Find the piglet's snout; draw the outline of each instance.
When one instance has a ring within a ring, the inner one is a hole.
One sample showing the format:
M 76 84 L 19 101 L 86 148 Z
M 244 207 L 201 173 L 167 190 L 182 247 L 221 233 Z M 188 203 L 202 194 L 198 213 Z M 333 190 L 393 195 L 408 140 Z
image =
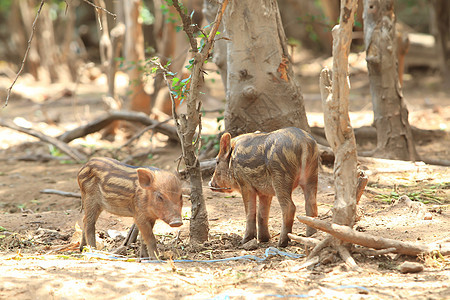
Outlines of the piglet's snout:
M 168 224 L 172 227 L 179 227 L 183 225 L 183 223 L 181 219 L 175 219 L 173 220 Z

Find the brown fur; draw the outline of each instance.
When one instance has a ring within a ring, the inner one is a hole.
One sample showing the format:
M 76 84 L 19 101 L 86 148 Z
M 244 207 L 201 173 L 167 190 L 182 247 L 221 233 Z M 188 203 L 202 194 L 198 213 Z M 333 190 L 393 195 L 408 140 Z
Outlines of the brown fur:
M 80 169 L 77 180 L 81 190 L 82 202 L 82 207 L 85 211 L 83 222 L 82 240 L 80 246 L 81 251 L 86 244 L 96 247 L 95 236 L 95 224 L 100 214 L 104 210 L 120 216 L 133 217 L 144 241 L 151 259 L 157 256 L 156 241 L 152 229 L 156 219 L 161 219 L 168 224 L 175 227 L 182 225 L 181 212 L 182 206 L 181 183 L 179 179 L 174 173 L 154 168 L 139 168 L 123 164 L 116 160 L 108 158 L 93 158 Z M 141 256 L 145 255 L 144 251 Z
M 268 221 L 272 197 L 276 195 L 282 209 L 283 223 L 279 242 L 279 246 L 287 246 L 289 239 L 287 234 L 291 232 L 296 208 L 292 200 L 292 192 L 297 186 L 301 186 L 304 192 L 306 213 L 309 217 L 316 217 L 318 213 L 316 199 L 317 190 L 319 154 L 317 144 L 309 134 L 298 128 L 291 127 L 268 133 L 255 133 L 245 134 L 232 139 L 229 133 L 225 133 L 222 137 L 220 143 L 220 149 L 217 159 L 217 164 L 215 172 L 210 183 L 213 190 L 225 192 L 239 191 L 242 195 L 247 218 L 246 232 L 243 239 L 244 243 L 256 237 L 256 232 L 259 242 L 265 242 L 269 240 Z M 308 226 L 306 235 L 311 235 L 316 231 Z M 259 199 L 259 206 L 257 210 L 257 195 Z

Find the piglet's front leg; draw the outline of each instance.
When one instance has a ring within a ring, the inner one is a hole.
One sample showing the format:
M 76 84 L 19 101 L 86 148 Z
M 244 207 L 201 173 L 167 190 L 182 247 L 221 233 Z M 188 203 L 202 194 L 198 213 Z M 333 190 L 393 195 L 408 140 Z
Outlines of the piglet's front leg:
M 156 239 L 153 233 L 153 226 L 155 222 L 154 220 L 150 222 L 146 220 L 142 220 L 136 219 L 136 225 L 138 226 L 141 236 L 141 240 L 143 240 L 143 245 L 144 243 L 146 247 L 141 246 L 141 258 L 145 257 L 149 257 L 152 260 L 156 260 L 158 256 L 158 252 L 156 243 Z M 146 249 L 148 251 L 145 251 L 145 247 Z

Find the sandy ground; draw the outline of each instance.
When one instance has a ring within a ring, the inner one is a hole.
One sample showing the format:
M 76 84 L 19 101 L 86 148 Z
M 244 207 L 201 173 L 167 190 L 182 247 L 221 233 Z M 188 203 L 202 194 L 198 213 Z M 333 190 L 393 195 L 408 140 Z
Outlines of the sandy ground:
M 239 243 L 246 227 L 241 195 L 213 193 L 205 186 L 204 191 L 209 216 L 210 240 L 200 245 L 192 244 L 189 239 L 190 202 L 187 196 L 184 200 L 184 226 L 174 229 L 159 221 L 154 228 L 164 263 L 139 263 L 134 260 L 138 244 L 132 247 L 125 258 L 107 254 L 120 244 L 133 220 L 103 213 L 97 224 L 99 246 L 105 252 L 96 252 L 95 256 L 79 253 L 75 247 L 80 238 L 81 207 L 79 198 L 40 193 L 44 188 L 79 193 L 75 175 L 81 165 L 63 160 L 33 161 L 37 156 L 60 155 L 57 151 L 31 137 L 0 126 L 0 299 L 267 299 L 305 297 L 316 299 L 450 299 L 450 269 L 448 257 L 429 256 L 418 259 L 390 254 L 375 257 L 355 253 L 354 257 L 362 272 L 349 271 L 340 260 L 332 260 L 301 269 L 306 254 L 303 245 L 294 241 L 280 254 L 265 256 L 267 249 L 277 246 L 281 213 L 277 201 L 273 201 L 270 219 L 271 242 L 260 244 L 253 250 L 244 250 Z M 421 164 L 382 162 L 361 162 L 369 174 L 369 185 L 359 204 L 364 214 L 355 227 L 360 231 L 388 238 L 427 244 L 450 238 L 450 174 L 448 168 Z M 21 93 L 14 96 L 8 107 L 0 112 L 0 117 L 29 126 L 53 136 L 93 119 L 102 112 L 101 88 L 93 83 L 80 85 L 76 96 L 64 98 L 47 105 L 45 99 L 63 85 L 43 86 L 23 79 L 16 88 Z M 113 156 L 123 160 L 132 154 L 151 152 L 142 159 L 130 162 L 137 165 L 153 165 L 174 170 L 181 149 L 165 144 L 165 136 L 146 134 L 130 147 L 119 148 L 126 141 L 119 138 L 115 142 L 101 141 L 98 133 L 70 143 L 90 156 Z M 450 98 L 448 92 L 438 88 L 432 79 L 416 81 L 410 76 L 405 89 L 411 124 L 424 129 L 448 129 L 450 125 Z M 352 81 L 351 108 L 352 125 L 356 127 L 371 124 L 372 116 L 367 81 L 356 77 Z M 318 195 L 319 218 L 330 221 L 334 195 L 332 170 L 325 166 L 321 171 Z M 310 126 L 323 126 L 320 103 L 314 77 L 299 78 L 303 87 Z M 425 208 L 433 217 L 425 221 L 421 213 L 401 205 L 390 205 L 393 193 L 406 194 L 426 202 Z M 419 154 L 438 159 L 449 159 L 450 140 L 446 139 L 418 146 Z M 397 267 L 406 260 L 419 261 L 425 270 L 416 274 L 402 274 Z M 205 115 L 205 133 L 217 132 L 216 114 Z M 304 214 L 303 194 L 298 189 L 293 194 L 298 214 Z M 293 233 L 303 235 L 305 226 L 296 220 Z M 212 100 L 205 104 L 210 109 L 223 105 L 222 101 Z M 233 259 L 248 255 L 261 259 Z M 212 95 L 220 94 L 214 85 L 210 91 Z M 319 232 L 316 237 L 320 239 L 325 235 Z M 300 256 L 291 259 L 290 253 Z M 187 262 L 182 260 L 195 260 L 201 262 Z

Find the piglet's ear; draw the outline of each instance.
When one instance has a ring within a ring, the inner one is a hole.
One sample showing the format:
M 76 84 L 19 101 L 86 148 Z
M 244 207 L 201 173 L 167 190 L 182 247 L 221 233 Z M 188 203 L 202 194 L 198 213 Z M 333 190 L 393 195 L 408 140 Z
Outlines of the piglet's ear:
M 229 156 L 231 152 L 231 135 L 227 132 L 223 134 L 220 141 L 220 148 L 218 156 L 224 158 Z
M 142 188 L 147 189 L 151 188 L 152 184 L 154 181 L 154 176 L 155 176 L 154 172 L 148 169 L 142 168 L 138 168 L 137 171 L 139 183 Z

